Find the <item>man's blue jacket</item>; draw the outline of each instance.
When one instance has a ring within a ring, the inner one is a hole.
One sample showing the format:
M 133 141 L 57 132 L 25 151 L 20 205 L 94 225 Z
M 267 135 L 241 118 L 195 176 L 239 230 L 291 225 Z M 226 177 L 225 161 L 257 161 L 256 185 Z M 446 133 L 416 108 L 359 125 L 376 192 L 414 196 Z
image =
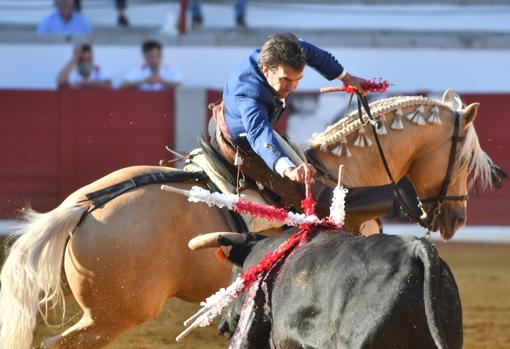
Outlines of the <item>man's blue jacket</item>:
M 283 103 L 275 97 L 275 93 L 258 67 L 257 62 L 260 50 L 257 49 L 236 69 L 227 82 L 223 94 L 224 105 L 226 110 L 225 118 L 229 131 L 236 142 L 245 134 L 247 140 L 253 151 L 261 157 L 270 169 L 274 170 L 275 163 L 281 156 L 287 156 L 272 134 L 272 124 L 278 120 L 283 110 Z M 315 69 L 328 80 L 332 80 L 341 75 L 344 69 L 340 63 L 330 53 L 304 41 L 300 41 L 306 57 L 306 63 Z

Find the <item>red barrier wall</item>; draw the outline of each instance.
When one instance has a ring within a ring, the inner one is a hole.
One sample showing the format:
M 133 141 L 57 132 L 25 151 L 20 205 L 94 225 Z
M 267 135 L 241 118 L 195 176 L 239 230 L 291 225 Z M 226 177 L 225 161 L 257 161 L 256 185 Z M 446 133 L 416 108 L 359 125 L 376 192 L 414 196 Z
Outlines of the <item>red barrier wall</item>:
M 480 106 L 478 114 L 474 122 L 482 149 L 490 156 L 493 161 L 510 174 L 510 112 L 508 108 L 508 103 L 510 100 L 510 95 L 506 94 L 463 94 L 462 98 L 465 104 L 479 102 Z M 470 193 L 471 195 L 468 206 L 468 224 L 510 225 L 510 180 L 505 180 L 501 189 L 485 193 Z
M 166 156 L 164 145 L 174 146 L 174 100 L 172 92 L 159 92 L 76 90 L 42 91 L 0 90 L 1 117 L 0 142 L 1 155 L 0 160 L 0 217 L 13 217 L 17 210 L 29 203 L 37 210 L 46 211 L 55 207 L 72 191 L 114 170 L 131 165 L 157 164 L 158 160 Z
M 3 217 L 7 216 L 12 217 L 16 211 L 28 203 L 38 209 L 48 209 L 56 206 L 58 197 L 59 179 L 59 155 L 60 122 L 58 100 L 58 96 L 55 92 L 45 91 L 0 91 L 1 114 L 0 139 L 0 212 Z

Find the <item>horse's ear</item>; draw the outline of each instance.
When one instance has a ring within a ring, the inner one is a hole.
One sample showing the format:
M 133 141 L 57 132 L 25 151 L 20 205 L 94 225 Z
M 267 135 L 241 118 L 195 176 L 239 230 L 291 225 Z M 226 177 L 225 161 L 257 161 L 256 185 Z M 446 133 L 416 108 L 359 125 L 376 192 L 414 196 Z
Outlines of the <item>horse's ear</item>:
M 442 98 L 442 102 L 449 106 L 453 111 L 460 110 L 462 107 L 462 103 L 458 94 L 453 91 L 451 88 L 446 90 L 443 94 Z
M 462 123 L 464 128 L 470 123 L 472 123 L 476 117 L 480 104 L 481 103 L 472 103 L 464 109 L 463 108 L 462 115 Z
M 444 103 L 448 104 L 449 101 L 453 101 L 453 97 L 454 91 L 450 88 L 443 93 L 442 100 Z

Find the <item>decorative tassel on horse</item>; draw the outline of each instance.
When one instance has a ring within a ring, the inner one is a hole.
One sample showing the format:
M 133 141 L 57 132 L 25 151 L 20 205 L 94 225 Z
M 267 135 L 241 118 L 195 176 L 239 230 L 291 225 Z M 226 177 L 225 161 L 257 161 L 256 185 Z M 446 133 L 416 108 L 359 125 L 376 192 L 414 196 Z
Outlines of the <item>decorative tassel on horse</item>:
M 379 116 L 379 124 L 378 122 L 379 127 L 376 128 L 376 130 L 377 134 L 381 135 L 385 135 L 387 134 L 387 130 L 385 126 L 385 122 L 386 120 L 384 114 L 381 114 L 380 118 Z
M 427 119 L 427 123 L 432 124 L 440 125 L 442 124 L 441 120 L 439 116 L 439 110 L 438 106 L 433 106 L 435 107 L 431 108 L 431 113 L 429 117 Z
M 352 154 L 349 149 L 348 146 L 348 142 L 345 136 L 340 137 L 340 143 L 333 148 L 332 148 L 330 152 L 334 155 L 338 156 L 339 157 L 343 157 L 343 156 L 348 158 L 352 156 Z
M 358 129 L 358 136 L 354 142 L 353 145 L 354 145 L 358 147 L 369 147 L 372 145 L 372 141 L 369 139 L 365 133 L 365 131 L 364 126 L 361 125 Z
M 395 110 L 395 118 L 392 122 L 390 128 L 396 130 L 400 130 L 404 129 L 404 125 L 402 119 L 403 113 L 402 109 L 399 108 Z
M 424 107 L 423 105 L 419 105 L 415 110 L 407 115 L 406 118 L 410 121 L 417 125 L 424 125 L 427 123 L 426 122 L 423 116 L 424 111 Z

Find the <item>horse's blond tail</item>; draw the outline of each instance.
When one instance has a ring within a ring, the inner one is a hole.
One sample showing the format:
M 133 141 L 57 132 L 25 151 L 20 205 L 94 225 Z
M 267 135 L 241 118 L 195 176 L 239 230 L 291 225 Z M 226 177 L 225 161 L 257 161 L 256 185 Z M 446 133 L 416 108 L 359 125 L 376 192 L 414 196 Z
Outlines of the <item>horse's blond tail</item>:
M 61 285 L 61 271 L 64 252 L 68 234 L 75 228 L 87 207 L 75 205 L 70 206 L 63 204 L 52 211 L 42 214 L 29 209 L 25 215 L 26 221 L 18 231 L 13 234 L 17 239 L 12 246 L 1 271 L 0 308 L 0 348 L 19 349 L 27 349 L 31 347 L 36 320 L 38 311 L 46 321 L 46 310 L 64 300 Z

